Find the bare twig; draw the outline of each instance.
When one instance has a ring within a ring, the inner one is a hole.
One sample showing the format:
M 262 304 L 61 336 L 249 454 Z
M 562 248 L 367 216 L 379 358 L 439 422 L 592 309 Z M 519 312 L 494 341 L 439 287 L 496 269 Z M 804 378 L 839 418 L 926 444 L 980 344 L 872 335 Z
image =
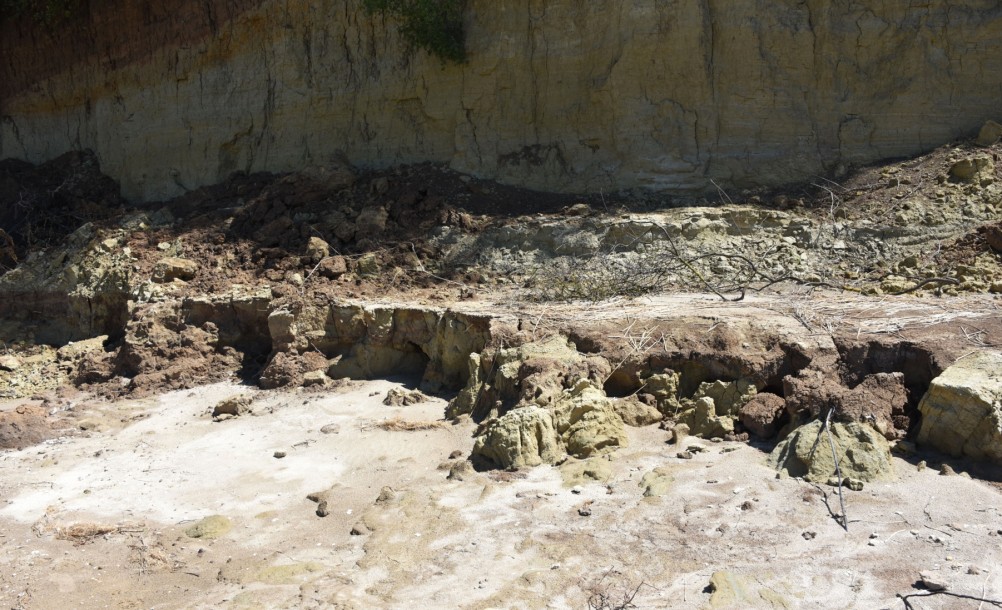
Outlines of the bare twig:
M 827 434 L 832 453 L 833 460 L 835 464 L 836 472 L 838 479 L 838 494 L 840 502 L 840 506 L 842 515 L 842 525 L 846 532 L 848 532 L 848 520 L 843 497 L 842 486 L 843 481 L 838 458 L 830 429 L 830 422 L 831 416 L 835 409 L 832 406 L 829 410 L 825 420 L 825 430 Z

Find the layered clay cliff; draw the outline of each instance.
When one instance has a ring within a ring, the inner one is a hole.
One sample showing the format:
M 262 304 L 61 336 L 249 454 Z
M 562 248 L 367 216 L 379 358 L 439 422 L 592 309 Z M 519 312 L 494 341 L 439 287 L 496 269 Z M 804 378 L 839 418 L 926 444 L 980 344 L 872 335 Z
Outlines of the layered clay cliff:
M 421 161 L 441 162 L 474 175 L 546 190 L 580 192 L 638 187 L 677 190 L 791 183 L 884 158 L 912 155 L 973 132 L 986 120 L 1002 114 L 1002 5 L 994 0 L 963 0 L 947 3 L 833 0 L 631 0 L 469 0 L 465 15 L 469 61 L 459 66 L 407 48 L 391 19 L 366 13 L 360 0 L 232 0 L 133 2 L 114 1 L 92 4 L 68 23 L 46 28 L 24 19 L 0 23 L 0 156 L 40 162 L 71 149 L 91 148 L 130 199 L 162 198 L 226 178 L 233 171 L 290 170 L 343 155 L 356 165 L 374 167 Z

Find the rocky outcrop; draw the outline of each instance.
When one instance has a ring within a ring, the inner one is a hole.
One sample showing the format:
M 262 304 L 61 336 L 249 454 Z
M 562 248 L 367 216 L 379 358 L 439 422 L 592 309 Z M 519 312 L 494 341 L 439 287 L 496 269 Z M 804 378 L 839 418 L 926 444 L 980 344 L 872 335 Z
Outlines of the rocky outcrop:
M 490 350 L 470 358 L 471 370 L 468 385 L 450 405 L 447 412 L 451 417 L 468 414 L 481 423 L 471 458 L 487 467 L 518 468 L 546 463 L 553 464 L 568 456 L 585 459 L 628 444 L 624 423 L 618 412 L 624 409 L 617 405 L 622 399 L 609 398 L 599 386 L 612 367 L 602 357 L 582 355 L 561 335 L 507 349 Z
M 321 354 L 328 359 L 326 371 L 331 378 L 369 379 L 389 376 L 410 375 L 421 378 L 423 387 L 432 391 L 462 387 L 467 384 L 469 372 L 468 359 L 483 348 L 489 341 L 492 317 L 416 307 L 368 306 L 335 302 L 324 304 L 296 300 L 291 302 L 270 304 L 266 336 L 270 336 L 274 359 L 287 352 L 304 354 L 310 351 Z M 315 369 L 307 366 L 299 375 Z
M 926 444 L 954 456 L 965 456 L 1002 463 L 1002 354 L 991 352 L 977 352 L 961 359 L 935 379 L 919 405 L 922 418 L 917 439 L 920 444 Z
M 556 335 L 546 339 L 504 349 L 494 349 L 470 356 L 467 363 L 469 383 L 450 404 L 448 414 L 452 417 L 469 413 L 477 421 L 502 415 L 519 404 L 531 404 L 550 408 L 566 389 L 573 388 L 579 380 L 586 379 L 600 385 L 612 368 L 604 358 L 582 354 L 564 337 Z
M 831 438 L 830 442 L 822 421 L 816 420 L 795 430 L 774 449 L 769 458 L 770 465 L 793 476 L 803 477 L 816 482 L 826 481 L 837 473 L 831 447 L 833 441 L 842 476 L 863 481 L 883 480 L 894 477 L 889 444 L 880 434 L 867 425 L 854 422 L 846 424 L 833 422 L 830 426 Z
M 757 387 L 744 378 L 733 382 L 715 381 L 700 384 L 693 398 L 679 402 L 686 409 L 679 415 L 679 420 L 688 426 L 691 434 L 707 438 L 723 437 L 735 433 L 735 428 L 741 408 L 757 394 Z
M 475 442 L 472 453 L 474 461 L 481 460 L 492 466 L 516 469 L 554 463 L 565 454 L 559 445 L 553 423 L 553 417 L 551 411 L 538 407 L 528 406 L 510 411 L 501 417 L 490 421 Z
M 51 31 L 37 29 L 28 20 L 0 22 L 0 156 L 40 161 L 70 149 L 93 148 L 129 198 L 160 198 L 221 180 L 234 171 L 284 171 L 328 160 L 340 150 L 361 167 L 434 160 L 483 177 L 549 190 L 594 191 L 631 187 L 702 189 L 713 181 L 734 186 L 792 182 L 848 165 L 912 154 L 975 131 L 996 114 L 1002 61 L 996 45 L 1002 33 L 999 5 L 983 0 L 920 4 L 883 0 L 866 3 L 798 2 L 698 2 L 533 0 L 523 3 L 469 0 L 464 17 L 469 63 L 444 65 L 438 58 L 408 51 L 394 20 L 365 13 L 360 0 L 284 1 L 271 0 L 132 2 L 89 3 L 89 12 Z

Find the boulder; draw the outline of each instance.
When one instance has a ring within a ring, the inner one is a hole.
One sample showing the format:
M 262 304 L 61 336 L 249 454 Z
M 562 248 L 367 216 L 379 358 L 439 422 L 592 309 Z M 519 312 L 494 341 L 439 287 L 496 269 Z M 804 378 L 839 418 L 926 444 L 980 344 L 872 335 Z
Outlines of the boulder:
M 626 425 L 636 427 L 641 427 L 651 425 L 662 421 L 662 413 L 656 408 L 650 405 L 644 403 L 635 397 L 626 397 L 628 398 L 616 399 L 611 403 L 615 412 Z
M 892 478 L 893 470 L 890 460 L 890 448 L 886 439 L 870 426 L 856 422 L 831 424 L 831 434 L 842 475 L 867 482 Z M 795 430 L 773 450 L 769 458 L 769 464 L 778 470 L 787 472 L 790 476 L 803 477 L 812 481 L 823 482 L 836 473 L 831 447 L 822 421 L 816 420 Z
M 317 271 L 321 276 L 330 279 L 336 279 L 347 273 L 348 269 L 347 263 L 344 256 L 329 256 L 323 259 L 319 264 Z
M 309 238 L 306 248 L 306 255 L 307 259 L 316 264 L 330 255 L 330 245 L 324 240 L 318 237 L 314 236 Z
M 553 418 L 556 430 L 565 445 L 568 454 L 581 458 L 586 458 L 607 449 L 626 446 L 628 442 L 623 422 L 616 413 L 611 400 L 588 380 L 580 380 L 574 387 L 563 392 L 553 409 Z
M 828 407 L 833 407 L 839 419 L 843 421 L 870 422 L 888 439 L 902 438 L 907 431 L 909 419 L 905 416 L 908 398 L 903 375 L 899 373 L 877 373 L 866 376 L 861 383 L 850 389 L 846 387 L 838 380 L 830 378 L 818 371 L 806 371 L 797 377 L 787 376 L 784 380 L 784 391 L 787 411 L 794 422 L 826 416 Z
M 668 467 L 661 466 L 650 471 L 643 476 L 639 485 L 643 490 L 643 497 L 659 497 L 664 495 L 669 491 L 674 480 L 671 469 Z
M 565 487 L 572 487 L 589 483 L 607 483 L 613 476 L 611 464 L 603 457 L 598 457 L 585 460 L 579 460 L 571 458 L 559 466 Z
M 692 435 L 707 438 L 721 437 L 734 432 L 735 419 L 728 415 L 718 416 L 713 398 L 703 397 L 695 400 L 695 407 L 684 413 L 682 418 L 689 426 Z
M 762 439 L 772 438 L 779 430 L 781 419 L 785 409 L 785 400 L 778 395 L 766 392 L 761 392 L 739 409 L 739 418 L 742 424 L 749 432 Z
M 977 352 L 958 361 L 933 380 L 919 407 L 922 416 L 917 441 L 954 456 L 962 456 L 1002 463 L 1002 354 L 991 352 Z
M 384 399 L 383 404 L 389 406 L 408 406 L 428 401 L 429 397 L 419 390 L 409 390 L 402 388 L 391 388 Z
M 152 278 L 154 282 L 162 283 L 174 281 L 176 279 L 186 281 L 193 280 L 199 269 L 199 264 L 194 260 L 172 257 L 168 257 L 157 262 L 154 268 Z
M 19 359 L 12 355 L 4 355 L 0 357 L 0 370 L 11 372 L 15 371 L 20 368 L 21 364 Z
M 996 143 L 1002 135 L 1002 125 L 994 121 L 989 120 L 982 126 L 976 139 L 976 144 L 985 147 L 990 146 Z
M 314 371 L 308 372 L 303 375 L 303 381 L 302 383 L 303 387 L 307 387 L 324 386 L 328 385 L 331 381 L 330 377 L 327 376 L 326 372 L 321 370 L 322 371 Z
M 78 362 L 89 353 L 94 352 L 104 352 L 104 346 L 108 339 L 108 335 L 102 335 L 92 338 L 69 343 L 57 349 L 57 359 L 62 363 L 71 362 Z M 0 368 L 2 368 L 2 359 L 0 359 Z
M 554 428 L 553 415 L 549 410 L 534 406 L 528 406 L 511 410 L 503 416 L 487 423 L 482 434 L 477 437 L 470 457 L 475 461 L 486 461 L 489 466 L 511 469 L 535 466 L 545 463 L 552 464 L 565 455 Z
M 689 425 L 691 434 L 705 438 L 722 437 L 735 433 L 735 424 L 740 410 L 757 392 L 756 386 L 747 380 L 743 379 L 731 382 L 718 381 L 702 383 L 691 400 L 682 401 L 688 408 L 681 416 L 679 420 Z
M 376 205 L 370 205 L 363 208 L 355 222 L 356 230 L 357 234 L 367 237 L 378 235 L 385 231 L 388 218 L 388 213 L 384 206 Z
M 949 171 L 950 177 L 954 182 L 976 183 L 985 186 L 994 181 L 994 176 L 995 166 L 992 158 L 988 156 L 979 156 L 959 160 L 952 165 Z
M 697 400 L 705 397 L 713 399 L 716 416 L 737 416 L 741 407 L 757 394 L 758 390 L 754 384 L 744 378 L 731 382 L 718 381 L 702 383 L 693 398 Z
M 675 416 L 680 407 L 678 400 L 679 394 L 680 375 L 672 370 L 664 373 L 652 375 L 644 380 L 643 391 L 654 396 L 659 410 L 666 416 Z
M 605 359 L 580 353 L 565 337 L 554 336 L 544 340 L 504 349 L 486 351 L 482 354 L 470 356 L 468 360 L 469 373 L 466 388 L 450 403 L 449 412 L 452 417 L 470 412 L 477 421 L 501 414 L 517 405 L 532 404 L 539 406 L 550 406 L 559 399 L 563 391 L 573 387 L 578 380 L 587 379 L 599 384 L 608 377 L 612 367 Z
M 250 412 L 252 400 L 250 396 L 242 395 L 237 396 L 225 399 L 216 404 L 211 413 L 213 418 L 218 418 L 222 416 L 228 416 L 235 417 Z

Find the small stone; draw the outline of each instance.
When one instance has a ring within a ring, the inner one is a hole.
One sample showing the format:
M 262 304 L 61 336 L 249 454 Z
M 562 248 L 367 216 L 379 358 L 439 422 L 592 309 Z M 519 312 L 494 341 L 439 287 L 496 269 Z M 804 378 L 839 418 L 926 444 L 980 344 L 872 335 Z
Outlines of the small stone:
M 816 538 L 817 534 L 816 532 L 810 531 L 805 531 L 802 533 L 802 537 L 806 540 L 812 540 Z
M 691 445 L 687 447 L 687 451 L 693 454 L 696 454 L 707 451 L 704 447 L 697 445 Z
M 376 500 L 376 504 L 386 503 L 391 501 L 395 499 L 397 494 L 392 488 L 386 486 L 382 488 L 380 493 Z
M 954 476 L 958 473 L 948 464 L 942 464 L 940 471 L 940 476 Z
M 302 385 L 305 387 L 326 386 L 330 381 L 330 377 L 328 377 L 325 371 L 312 371 L 304 374 Z
M 449 454 L 448 459 L 456 459 L 460 458 L 463 454 L 463 452 L 462 451 L 457 449 L 453 451 Z
M 864 487 L 863 481 L 853 478 L 846 477 L 842 482 L 843 486 L 853 491 L 862 491 Z
M 947 585 L 941 577 L 930 572 L 920 572 L 920 580 L 927 589 L 931 591 L 944 591 L 947 589 Z
M 340 431 L 340 427 L 338 424 L 332 423 L 323 426 L 319 431 L 323 434 L 338 434 Z
M 472 475 L 474 471 L 473 465 L 468 461 L 465 460 L 456 462 L 450 466 L 447 478 L 448 480 L 463 481 L 466 475 Z
M 578 510 L 578 514 L 581 516 L 591 516 L 592 512 L 590 506 L 591 505 L 587 505 L 580 507 Z
M 367 526 L 362 522 L 358 522 L 360 523 L 355 524 L 350 531 L 350 535 L 355 536 L 362 536 L 370 534 L 371 532 Z
M 236 396 L 221 401 L 215 405 L 211 414 L 216 421 L 223 421 L 224 416 L 235 417 L 248 413 L 250 410 L 251 399 L 246 396 Z
M 879 538 L 879 534 L 875 533 L 871 533 L 869 536 L 870 539 L 874 539 Z
M 982 570 L 977 566 L 972 565 L 971 567 L 970 565 L 967 571 L 967 574 L 972 575 L 978 575 L 982 574 Z
M 682 423 L 675 426 L 672 430 L 673 440 L 676 445 L 680 445 L 690 433 L 690 427 L 686 424 Z
M 567 216 L 589 216 L 592 212 L 591 207 L 585 203 L 578 203 L 563 209 L 563 213 Z
M 154 267 L 152 281 L 160 283 L 170 282 L 176 279 L 187 281 L 193 280 L 199 269 L 199 265 L 196 261 L 174 257 L 169 257 L 158 261 Z
M 318 237 L 314 236 L 309 238 L 306 248 L 306 254 L 312 263 L 318 263 L 323 259 L 330 255 L 330 246 L 326 241 Z
M 753 507 L 753 503 L 750 501 L 745 501 L 740 505 L 740 509 L 743 511 L 751 510 Z
M 317 273 L 326 278 L 331 279 L 336 279 L 342 276 L 348 272 L 347 262 L 343 256 L 330 256 L 321 261 L 317 269 Z
M 323 518 L 330 514 L 328 503 L 329 502 L 325 500 L 321 500 L 318 504 L 316 511 L 315 511 L 317 516 Z
M 571 493 L 577 495 L 581 494 L 583 490 L 580 486 L 576 486 L 571 489 Z
M 926 469 L 927 467 L 927 461 L 923 460 L 919 462 L 918 463 L 916 467 L 918 471 L 922 471 Z
M 694 456 L 691 452 L 687 451 L 681 451 L 683 452 L 678 452 L 676 455 L 677 458 L 686 460 L 690 460 L 694 458 Z
M 275 451 L 273 455 L 274 458 L 279 459 L 285 458 L 287 454 L 285 451 Z

